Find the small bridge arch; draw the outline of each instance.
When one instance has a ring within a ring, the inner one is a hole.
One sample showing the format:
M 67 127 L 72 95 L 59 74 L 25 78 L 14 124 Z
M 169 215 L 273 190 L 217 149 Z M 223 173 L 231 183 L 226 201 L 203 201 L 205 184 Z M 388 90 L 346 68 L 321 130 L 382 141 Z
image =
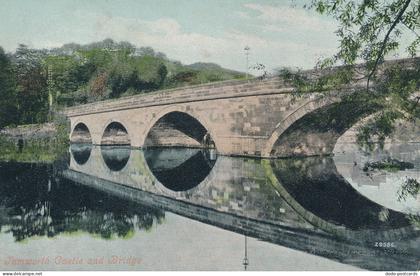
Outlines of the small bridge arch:
M 101 145 L 130 145 L 131 143 L 132 138 L 130 137 L 130 133 L 125 125 L 119 120 L 112 119 L 107 121 L 102 129 Z
M 75 123 L 70 134 L 70 141 L 73 143 L 84 143 L 88 144 L 92 143 L 92 139 L 91 132 L 87 125 L 84 122 L 80 121 Z

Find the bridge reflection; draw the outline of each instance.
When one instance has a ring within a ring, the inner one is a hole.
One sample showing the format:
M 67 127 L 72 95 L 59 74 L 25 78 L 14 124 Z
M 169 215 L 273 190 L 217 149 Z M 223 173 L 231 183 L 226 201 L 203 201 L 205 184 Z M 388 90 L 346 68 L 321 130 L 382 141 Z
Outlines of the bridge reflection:
M 136 201 L 149 206 L 163 208 L 171 212 L 240 233 L 277 243 L 292 248 L 339 260 L 345 263 L 354 263 L 357 254 L 348 254 L 348 250 L 362 250 L 371 254 L 371 258 L 356 261 L 358 266 L 372 268 L 383 262 L 388 264 L 390 268 L 400 262 L 414 265 L 415 256 L 420 254 L 419 250 L 412 241 L 419 237 L 419 233 L 403 213 L 398 212 L 376 203 L 361 195 L 338 173 L 332 158 L 314 158 L 267 160 L 219 156 L 214 160 L 208 152 L 198 149 L 173 149 L 131 150 L 130 154 L 124 153 L 128 160 L 120 171 L 112 170 L 105 160 L 101 147 L 93 147 L 88 161 L 81 165 L 74 158 L 79 155 L 73 153 L 68 170 L 61 173 L 64 177 L 73 181 L 120 196 L 125 200 Z M 399 248 L 404 248 L 404 253 L 395 248 L 385 253 L 380 249 L 374 247 L 375 242 L 392 242 Z M 121 160 L 121 154 L 107 154 L 107 158 Z
M 158 181 L 171 191 L 187 191 L 199 185 L 210 173 L 216 161 L 216 157 L 210 158 L 211 154 L 209 150 L 203 149 L 166 148 L 153 148 L 144 152 L 144 155 L 149 168 Z
M 70 147 L 70 149 L 71 155 L 75 162 L 80 165 L 84 165 L 89 159 L 92 149 L 92 145 L 90 144 L 72 144 Z
M 101 150 L 102 157 L 107 167 L 112 171 L 119 171 L 123 169 L 127 164 L 130 157 L 131 151 L 130 147 L 112 147 L 106 146 L 108 147 L 102 147 Z
M 352 186 L 338 173 L 331 157 L 312 157 L 298 160 L 283 159 L 272 161 L 273 170 L 278 180 L 292 197 L 305 209 L 322 219 L 336 225 L 344 225 L 346 229 L 353 230 L 374 229 L 378 230 L 389 229 L 394 229 L 409 225 L 408 221 L 403 213 L 396 212 L 367 199 L 354 190 Z M 386 219 L 380 214 L 384 212 L 388 213 Z

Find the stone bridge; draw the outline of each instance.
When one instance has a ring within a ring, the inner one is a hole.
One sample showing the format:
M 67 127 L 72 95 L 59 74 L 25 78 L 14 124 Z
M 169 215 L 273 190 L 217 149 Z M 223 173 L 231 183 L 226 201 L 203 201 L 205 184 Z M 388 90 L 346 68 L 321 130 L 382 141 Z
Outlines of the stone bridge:
M 70 142 L 90 142 L 96 145 L 119 144 L 128 144 L 136 148 L 161 146 L 216 147 L 218 154 L 227 155 L 265 157 L 322 155 L 331 154 L 337 139 L 350 127 L 360 119 L 373 111 L 360 109 L 358 104 L 340 103 L 341 96 L 365 85 L 365 83 L 359 82 L 335 91 L 329 91 L 328 95 L 321 93 L 306 93 L 300 96 L 294 95 L 292 87 L 279 78 L 271 78 L 266 80 L 230 81 L 178 88 L 99 102 L 69 108 L 64 111 L 71 122 Z

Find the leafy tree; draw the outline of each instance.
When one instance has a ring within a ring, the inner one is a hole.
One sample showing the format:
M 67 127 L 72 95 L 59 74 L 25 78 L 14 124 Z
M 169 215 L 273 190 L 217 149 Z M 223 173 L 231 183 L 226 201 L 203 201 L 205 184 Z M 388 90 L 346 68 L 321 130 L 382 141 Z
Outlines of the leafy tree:
M 162 53 L 156 51 L 149 47 L 143 47 L 137 48 L 132 44 L 126 41 L 116 42 L 110 39 L 84 45 L 69 43 L 58 48 L 38 50 L 29 48 L 25 45 L 20 45 L 9 61 L 1 50 L 0 86 L 3 97 L 0 101 L 1 109 L 0 127 L 13 123 L 38 123 L 47 121 L 57 108 L 128 95 L 132 95 L 175 86 L 236 78 L 230 71 L 215 65 L 210 66 L 205 64 L 196 69 L 192 70 L 179 62 L 170 60 Z M 181 72 L 193 72 L 191 78 L 175 77 Z M 16 111 L 10 111 L 14 107 Z
M 149 55 L 145 55 L 147 56 L 135 57 L 134 62 L 135 69 L 137 74 L 136 77 L 137 81 L 136 88 L 140 90 L 147 90 L 158 89 L 164 83 L 167 73 L 167 69 L 162 60 L 158 58 Z
M 16 84 L 13 70 L 11 62 L 9 58 L 5 53 L 3 49 L 0 46 L 0 128 L 4 128 L 3 127 L 13 123 L 17 123 L 17 114 L 16 89 Z
M 77 91 L 79 87 L 88 82 L 90 78 L 86 73 L 86 71 L 79 59 L 73 55 L 48 55 L 44 60 L 43 64 L 45 72 L 47 72 L 48 80 L 48 89 L 51 99 L 51 103 L 54 107 L 59 104 L 66 104 L 66 101 L 63 101 L 67 96 L 62 96 L 74 91 Z
M 286 70 L 282 71 L 282 75 L 288 80 L 295 84 L 298 92 L 317 91 L 325 92 L 333 89 L 330 88 L 365 80 L 366 85 L 352 96 L 350 100 L 357 100 L 382 106 L 378 113 L 359 131 L 358 142 L 370 149 L 374 148 L 373 138 L 377 138 L 382 146 L 385 138 L 393 133 L 395 123 L 398 119 L 413 120 L 419 120 L 420 114 L 418 105 L 420 97 L 418 93 L 420 86 L 420 59 L 413 59 L 409 65 L 396 62 L 383 66 L 384 59 L 404 49 L 410 58 L 416 56 L 420 42 L 419 32 L 420 26 L 420 2 L 411 0 L 392 0 L 387 1 L 369 0 L 356 1 L 350 0 L 313 0 L 308 7 L 315 10 L 319 13 L 331 16 L 338 22 L 337 35 L 340 43 L 337 53 L 333 56 L 322 61 L 317 65 L 322 69 L 327 69 L 334 65 L 342 65 L 341 67 L 324 71 L 323 75 L 314 77 L 300 72 L 296 74 Z
M 113 61 L 108 70 L 109 74 L 108 84 L 112 91 L 110 95 L 112 98 L 118 97 L 128 89 L 134 86 L 135 79 L 136 75 L 135 67 L 133 62 L 133 58 L 130 51 L 125 51 L 124 49 L 114 53 Z
M 42 52 L 30 49 L 25 45 L 20 44 L 14 56 L 15 62 L 15 70 L 17 81 L 17 103 L 19 119 L 19 123 L 23 124 L 32 123 L 46 122 L 49 109 L 48 106 L 48 101 L 47 78 L 41 62 L 43 56 Z
M 366 63 L 367 71 L 366 77 L 368 82 L 373 79 L 377 71 L 378 67 L 384 60 L 387 55 L 394 52 L 399 49 L 402 43 L 401 39 L 407 39 L 408 43 L 406 50 L 412 57 L 416 56 L 420 42 L 420 37 L 418 32 L 420 28 L 420 2 L 411 0 L 397 0 L 389 1 L 367 0 L 360 1 L 348 0 L 313 0 L 311 7 L 321 14 L 327 14 L 333 16 L 338 22 L 338 28 L 336 32 L 340 40 L 339 50 L 335 56 L 327 62 L 341 62 L 347 65 L 352 65 L 356 62 L 364 61 Z
M 107 72 L 102 72 L 97 75 L 97 76 L 93 78 L 90 84 L 90 94 L 91 98 L 95 101 L 104 99 L 108 93 L 107 86 L 107 84 L 109 76 Z

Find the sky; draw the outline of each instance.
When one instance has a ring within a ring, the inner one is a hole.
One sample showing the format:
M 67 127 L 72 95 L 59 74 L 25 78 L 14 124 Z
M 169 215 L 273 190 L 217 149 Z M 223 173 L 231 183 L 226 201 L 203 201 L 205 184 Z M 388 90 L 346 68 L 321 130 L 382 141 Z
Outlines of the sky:
M 320 58 L 332 55 L 338 47 L 337 37 L 334 33 L 336 26 L 333 19 L 304 9 L 302 0 L 144 0 L 0 0 L 0 46 L 9 52 L 14 51 L 18 44 L 22 43 L 35 48 L 44 48 L 59 47 L 65 43 L 73 42 L 83 44 L 110 38 L 116 41 L 128 41 L 138 46 L 149 46 L 164 53 L 170 58 L 186 64 L 197 62 L 213 62 L 227 68 L 246 71 L 245 45 L 250 47 L 249 63 L 251 67 L 258 63 L 264 64 L 269 70 L 282 67 L 312 68 Z

